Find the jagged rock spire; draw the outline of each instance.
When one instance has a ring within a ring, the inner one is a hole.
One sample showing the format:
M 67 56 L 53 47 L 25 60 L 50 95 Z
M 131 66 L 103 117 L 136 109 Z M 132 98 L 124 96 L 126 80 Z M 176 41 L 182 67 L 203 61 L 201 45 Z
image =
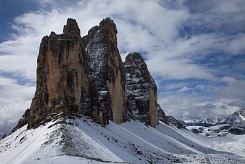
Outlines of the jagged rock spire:
M 110 18 L 106 18 L 101 21 L 99 26 L 95 26 L 89 30 L 87 35 L 81 38 L 80 34 L 80 30 L 75 19 L 69 18 L 63 30 L 63 34 L 57 34 L 53 32 L 48 36 L 43 37 L 39 50 L 37 62 L 37 82 L 35 95 L 32 101 L 31 106 L 23 116 L 15 130 L 27 122 L 29 128 L 34 128 L 58 115 L 64 115 L 62 116 L 73 115 L 86 116 L 103 125 L 109 124 L 109 120 L 119 124 L 125 121 L 127 116 L 141 121 L 154 127 L 158 124 L 157 97 L 157 87 L 147 68 L 147 66 L 142 57 L 139 53 L 132 53 L 127 56 L 124 65 L 121 59 L 117 45 L 117 29 L 115 23 Z
M 116 26 L 110 18 L 106 18 L 101 21 L 99 25 L 92 28 L 89 32 L 87 36 L 83 37 L 83 40 L 85 40 L 85 46 L 88 62 L 90 73 L 89 71 L 90 87 L 90 93 L 93 98 L 92 102 L 92 118 L 97 118 L 97 113 L 102 113 L 106 120 L 111 120 L 117 123 L 122 123 L 125 116 L 125 106 L 126 102 L 125 97 L 125 82 L 123 66 L 122 62 L 117 46 L 117 41 L 116 32 L 117 34 Z
M 116 34 L 117 34 L 117 30 L 116 25 L 112 19 L 108 17 L 104 19 L 99 23 L 100 28 L 101 27 L 106 27 L 110 29 Z
M 69 18 L 67 19 L 67 23 L 68 24 L 64 25 L 63 32 L 65 34 L 72 33 L 80 35 L 80 30 L 77 23 L 75 19 Z
M 131 112 L 131 117 L 138 119 L 152 126 L 157 126 L 158 122 L 157 97 L 157 88 L 155 83 L 148 70 L 146 63 L 145 63 L 143 58 L 140 54 L 135 52 L 136 53 L 131 53 L 126 56 L 125 62 L 125 66 L 124 66 L 126 74 L 126 85 L 127 107 L 127 111 Z
M 45 122 L 52 118 L 53 115 L 64 113 L 62 114 L 66 115 L 75 114 L 80 115 L 80 100 L 81 92 L 88 93 L 88 80 L 87 75 L 85 70 L 86 68 L 85 61 L 85 56 L 82 45 L 82 40 L 80 36 L 80 31 L 78 25 L 74 19 L 67 19 L 67 25 L 64 26 L 64 34 L 58 35 L 53 32 L 51 32 L 50 36 L 45 36 L 42 40 L 40 47 L 37 63 L 37 86 L 35 96 L 32 101 L 30 112 L 29 127 L 37 127 L 43 122 Z

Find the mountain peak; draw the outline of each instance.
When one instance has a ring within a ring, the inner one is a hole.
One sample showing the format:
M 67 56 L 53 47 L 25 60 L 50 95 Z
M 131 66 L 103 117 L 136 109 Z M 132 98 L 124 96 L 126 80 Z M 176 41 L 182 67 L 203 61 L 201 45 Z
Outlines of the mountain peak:
M 115 123 L 120 124 L 131 118 L 136 119 L 149 125 L 154 127 L 159 123 L 157 101 L 157 87 L 152 77 L 142 56 L 138 53 L 130 53 L 126 58 L 123 64 L 117 45 L 117 30 L 114 21 L 109 18 L 103 19 L 98 26 L 93 27 L 86 36 L 81 38 L 79 28 L 75 19 L 68 18 L 67 23 L 64 27 L 64 34 L 59 35 L 51 32 L 50 36 L 45 36 L 40 45 L 39 53 L 37 63 L 37 83 L 36 92 L 31 104 L 30 109 L 27 110 L 14 130 L 18 129 L 27 123 L 29 128 L 37 128 L 42 124 L 50 121 L 59 116 L 68 116 L 72 115 L 88 117 L 103 126 L 108 125 L 110 120 Z M 161 117 L 165 117 L 164 111 Z M 79 37 L 74 37 L 74 34 Z
M 116 25 L 113 20 L 109 17 L 108 17 L 104 19 L 99 23 L 100 28 L 101 27 L 107 27 L 113 29 L 117 35 L 117 30 Z
M 133 113 L 133 117 L 135 117 L 140 120 L 143 120 L 148 124 L 154 127 L 158 124 L 158 120 L 157 98 L 157 88 L 155 83 L 149 72 L 146 64 L 141 54 L 134 52 L 136 53 L 131 53 L 126 56 L 125 61 L 125 66 L 124 66 L 126 74 L 126 87 L 128 92 L 126 92 L 127 100 L 127 110 Z
M 78 25 L 75 19 L 69 18 L 68 17 L 66 25 L 64 25 L 63 32 L 65 34 L 72 33 L 81 35 L 80 34 L 80 30 Z

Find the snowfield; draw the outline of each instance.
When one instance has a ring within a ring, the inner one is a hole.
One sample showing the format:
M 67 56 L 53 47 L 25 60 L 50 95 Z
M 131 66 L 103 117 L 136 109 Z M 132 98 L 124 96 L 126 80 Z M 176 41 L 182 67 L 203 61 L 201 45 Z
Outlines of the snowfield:
M 9 136 L 0 141 L 0 164 L 20 164 L 57 163 L 57 164 L 78 163 L 162 163 L 166 164 L 171 163 L 226 163 L 243 164 L 245 160 L 245 155 L 244 151 L 245 145 L 244 136 L 240 136 L 228 135 L 222 138 L 209 138 L 195 134 L 185 129 L 178 129 L 174 126 L 170 126 L 160 123 L 155 129 L 140 122 L 132 120 L 119 125 L 112 122 L 104 127 L 102 127 L 91 120 L 86 118 L 68 117 L 70 118 L 61 118 L 47 123 L 35 129 L 28 130 L 26 125 Z M 233 144 L 235 141 L 236 145 Z

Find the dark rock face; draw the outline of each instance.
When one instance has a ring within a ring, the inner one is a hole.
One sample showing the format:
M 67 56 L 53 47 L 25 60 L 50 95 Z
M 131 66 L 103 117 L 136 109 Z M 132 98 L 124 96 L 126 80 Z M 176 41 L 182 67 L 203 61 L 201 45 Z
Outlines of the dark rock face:
M 29 112 L 31 110 L 27 109 L 24 114 L 23 114 L 21 119 L 19 121 L 16 127 L 12 129 L 11 133 L 22 127 L 28 123 L 29 117 L 29 115 L 30 117 Z
M 176 119 L 172 116 L 167 116 L 167 121 L 168 123 L 173 125 L 180 129 L 180 128 L 184 128 L 187 126 L 184 124 L 185 123 Z
M 122 61 L 117 46 L 117 31 L 115 23 L 109 18 L 102 20 L 98 26 L 91 28 L 86 36 L 81 37 L 79 28 L 76 20 L 69 18 L 63 30 L 63 34 L 56 34 L 53 32 L 48 36 L 43 37 L 40 47 L 37 62 L 37 74 L 36 91 L 30 107 L 25 113 L 14 130 L 19 128 L 28 123 L 28 128 L 36 128 L 41 124 L 51 120 L 56 115 L 65 116 L 69 115 L 86 116 L 91 118 L 96 122 L 105 125 L 109 123 L 109 119 L 118 124 L 125 121 L 127 116 L 134 118 L 154 127 L 158 124 L 158 113 L 160 113 L 161 120 L 166 123 L 166 117 L 163 111 L 159 111 L 159 107 L 157 107 L 157 87 L 147 68 L 146 64 L 140 54 L 136 53 L 129 54 L 126 58 L 125 65 Z
M 126 82 L 127 110 L 131 115 L 133 117 L 147 123 L 148 124 L 154 127 L 158 124 L 158 120 L 157 99 L 157 87 L 155 83 L 148 70 L 147 66 L 142 57 L 139 53 L 132 53 L 127 56 L 126 55 L 125 64 Z
M 157 104 L 158 116 L 159 121 L 160 121 L 168 125 L 169 124 L 167 116 L 166 117 L 165 113 L 159 104 Z
M 100 22 L 100 26 L 96 26 L 90 30 L 88 35 L 82 38 L 86 41 L 85 45 L 85 49 L 88 61 L 89 68 L 90 94 L 92 98 L 92 118 L 96 119 L 97 115 L 103 114 L 103 117 L 106 117 L 105 120 L 112 120 L 116 123 L 122 123 L 125 116 L 125 83 L 124 72 L 122 62 L 117 46 L 117 36 L 116 38 L 117 31 L 116 26 L 112 20 L 107 18 Z M 103 123 L 107 124 L 108 122 Z M 88 109 L 84 109 L 85 111 Z

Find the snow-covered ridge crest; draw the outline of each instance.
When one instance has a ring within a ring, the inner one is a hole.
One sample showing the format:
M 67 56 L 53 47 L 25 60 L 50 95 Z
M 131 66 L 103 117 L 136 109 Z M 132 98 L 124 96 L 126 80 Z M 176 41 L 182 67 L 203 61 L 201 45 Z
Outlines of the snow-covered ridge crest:
M 242 163 L 242 159 L 237 157 L 232 154 L 211 149 L 209 144 L 203 138 L 192 133 L 187 130 L 169 126 L 165 124 L 161 123 L 154 128 L 137 121 L 126 122 L 119 125 L 112 122 L 103 127 L 92 120 L 84 117 L 62 117 L 49 122 L 34 129 L 27 130 L 27 126 L 22 127 L 0 142 L 0 159 L 1 163 L 57 163 L 86 163 L 90 162 L 97 163 L 180 163 L 192 163 L 196 161 L 206 163 L 209 161 L 216 163 L 225 163 L 228 161 L 236 163 Z

